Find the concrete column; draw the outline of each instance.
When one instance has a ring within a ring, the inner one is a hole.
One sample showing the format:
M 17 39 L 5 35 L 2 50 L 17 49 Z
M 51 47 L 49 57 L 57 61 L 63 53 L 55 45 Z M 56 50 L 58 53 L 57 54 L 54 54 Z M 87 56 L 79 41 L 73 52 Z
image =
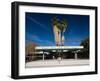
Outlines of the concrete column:
M 77 59 L 77 53 L 75 53 L 75 59 Z
M 44 53 L 43 51 L 43 53 L 43 61 L 45 56 Z

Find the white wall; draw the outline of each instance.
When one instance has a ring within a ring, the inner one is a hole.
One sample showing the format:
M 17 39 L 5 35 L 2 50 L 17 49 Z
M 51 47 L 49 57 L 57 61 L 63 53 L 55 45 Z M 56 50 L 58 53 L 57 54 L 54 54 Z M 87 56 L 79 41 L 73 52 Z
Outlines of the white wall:
M 11 62 L 11 2 L 15 0 L 2 0 L 0 1 L 0 81 L 13 81 L 13 79 L 10 78 L 10 69 L 11 69 L 11 66 L 10 65 L 12 64 L 10 62 Z M 36 80 L 36 81 L 47 81 L 48 80 L 48 81 L 54 80 L 54 81 L 70 81 L 71 80 L 71 81 L 75 81 L 76 79 L 77 81 L 85 81 L 86 80 L 86 81 L 94 81 L 95 80 L 95 81 L 99 81 L 100 80 L 100 74 L 97 75 L 65 76 L 65 77 L 53 77 L 53 78 L 39 78 L 39 79 L 34 79 L 34 81 Z M 58 3 L 60 4 L 88 5 L 89 6 L 90 5 L 90 6 L 93 6 L 94 5 L 94 6 L 98 6 L 99 8 L 98 10 L 100 10 L 100 6 L 99 5 L 100 5 L 100 0 L 21 0 L 21 1 L 31 1 L 31 2 Z M 100 15 L 98 16 L 98 23 L 100 21 Z M 100 62 L 100 59 L 99 58 L 100 58 L 100 56 L 98 52 L 98 59 L 99 59 L 99 62 Z M 29 80 L 32 81 L 33 79 L 26 79 L 26 81 L 29 81 Z M 98 14 L 100 14 L 100 11 L 98 11 L 99 12 Z M 98 25 L 98 27 L 100 26 L 100 24 Z M 100 37 L 98 41 L 100 41 Z M 98 68 L 100 67 L 100 63 Z M 20 1 L 20 0 L 17 0 L 17 1 Z M 97 29 L 100 30 L 100 28 Z M 97 44 L 100 45 L 100 43 Z M 100 32 L 99 32 L 100 35 Z M 98 48 L 99 48 L 100 46 Z M 99 71 L 100 72 L 100 70 Z M 100 51 L 99 51 L 100 52 Z

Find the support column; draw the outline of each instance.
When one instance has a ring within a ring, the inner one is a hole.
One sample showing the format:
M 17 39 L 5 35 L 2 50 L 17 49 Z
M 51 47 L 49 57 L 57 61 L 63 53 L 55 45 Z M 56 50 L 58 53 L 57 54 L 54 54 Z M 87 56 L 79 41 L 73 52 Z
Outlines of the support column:
M 75 59 L 77 59 L 77 53 L 75 53 Z
M 43 61 L 45 56 L 44 54 L 44 50 L 43 52 Z
M 63 59 L 63 54 L 64 56 L 63 52 L 63 48 L 61 51 L 62 56 L 61 54 L 61 59 Z

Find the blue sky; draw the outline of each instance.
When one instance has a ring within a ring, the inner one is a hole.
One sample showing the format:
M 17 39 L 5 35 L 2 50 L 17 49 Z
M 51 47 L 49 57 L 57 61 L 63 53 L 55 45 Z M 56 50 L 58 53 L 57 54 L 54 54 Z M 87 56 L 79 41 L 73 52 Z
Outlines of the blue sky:
M 38 13 L 32 13 L 26 12 L 25 17 L 25 43 L 27 44 L 31 42 L 32 43 L 36 43 L 37 45 L 44 46 L 53 46 L 55 45 L 54 41 L 54 37 L 53 30 L 52 21 L 51 21 L 54 16 L 58 16 L 57 17 L 60 21 L 63 17 L 64 18 L 68 21 L 68 26 L 64 35 L 65 35 L 65 46 L 75 46 L 80 45 L 81 41 L 88 37 L 89 37 L 89 16 L 87 15 L 79 15 L 63 14 L 54 14 Z

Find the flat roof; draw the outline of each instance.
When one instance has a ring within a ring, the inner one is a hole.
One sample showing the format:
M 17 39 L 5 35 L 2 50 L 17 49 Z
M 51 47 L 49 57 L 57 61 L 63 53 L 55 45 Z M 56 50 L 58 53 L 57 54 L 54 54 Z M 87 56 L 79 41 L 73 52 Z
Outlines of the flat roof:
M 35 49 L 38 50 L 53 50 L 64 49 L 62 50 L 67 49 L 65 50 L 70 49 L 83 49 L 85 47 L 83 46 L 36 46 Z

